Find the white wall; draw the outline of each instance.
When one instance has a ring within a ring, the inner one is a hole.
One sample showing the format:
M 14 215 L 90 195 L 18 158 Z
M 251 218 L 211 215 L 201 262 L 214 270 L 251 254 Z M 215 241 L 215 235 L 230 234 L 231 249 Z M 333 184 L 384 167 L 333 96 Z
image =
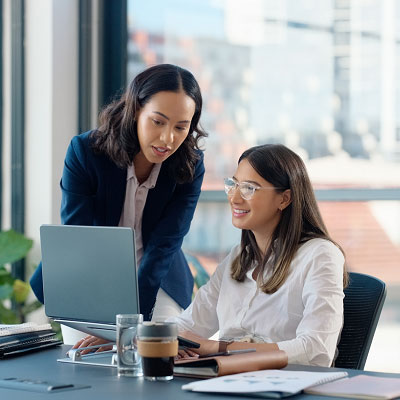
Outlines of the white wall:
M 60 223 L 59 210 L 61 196 L 59 186 L 65 152 L 70 140 L 77 132 L 78 72 L 78 0 L 31 0 L 26 2 L 25 36 L 26 40 L 26 104 L 25 130 L 26 150 L 25 159 L 26 195 L 25 199 L 26 207 L 25 221 L 26 225 L 26 234 L 33 239 L 35 244 L 27 264 L 37 264 L 40 258 L 39 228 L 41 224 Z
M 27 278 L 29 278 L 34 268 L 41 259 L 39 233 L 40 224 L 60 222 L 59 212 L 61 196 L 59 186 L 65 152 L 70 140 L 77 132 L 78 76 L 78 0 L 26 0 L 25 5 L 25 184 L 25 227 L 26 235 L 34 240 L 34 247 L 27 259 Z M 11 5 L 13 0 L 3 0 L 3 7 L 3 161 L 1 170 L 3 179 L 2 212 L 3 229 L 9 229 L 11 225 Z M 35 321 L 46 320 L 42 309 L 29 316 Z

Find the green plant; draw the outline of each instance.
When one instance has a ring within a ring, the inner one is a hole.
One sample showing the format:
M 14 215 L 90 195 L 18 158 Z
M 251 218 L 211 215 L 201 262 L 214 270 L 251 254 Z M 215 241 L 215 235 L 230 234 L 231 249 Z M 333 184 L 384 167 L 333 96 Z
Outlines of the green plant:
M 6 264 L 13 263 L 24 258 L 32 247 L 33 241 L 18 233 L 13 230 L 0 231 L 0 323 L 7 324 L 22 323 L 26 315 L 40 307 L 41 303 L 36 300 L 27 304 L 27 299 L 30 292 L 30 287 L 28 283 L 16 278 L 12 276 L 11 272 L 7 269 Z

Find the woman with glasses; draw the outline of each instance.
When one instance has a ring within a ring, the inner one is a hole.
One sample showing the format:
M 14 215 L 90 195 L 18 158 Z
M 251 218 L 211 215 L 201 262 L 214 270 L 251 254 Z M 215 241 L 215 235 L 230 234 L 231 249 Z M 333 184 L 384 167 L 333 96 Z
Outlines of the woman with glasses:
M 208 283 L 201 287 L 191 305 L 179 316 L 172 320 L 178 324 L 181 335 L 201 343 L 200 348 L 180 352 L 181 357 L 193 356 L 221 351 L 254 348 L 258 351 L 281 349 L 287 353 L 289 363 L 325 366 L 332 364 L 343 319 L 343 289 L 347 281 L 343 251 L 329 236 L 322 220 L 306 169 L 300 157 L 283 145 L 264 145 L 251 148 L 243 153 L 234 176 L 225 180 L 225 189 L 231 209 L 233 225 L 243 231 L 240 245 L 236 246 L 218 267 Z M 220 341 L 206 339 L 219 331 Z

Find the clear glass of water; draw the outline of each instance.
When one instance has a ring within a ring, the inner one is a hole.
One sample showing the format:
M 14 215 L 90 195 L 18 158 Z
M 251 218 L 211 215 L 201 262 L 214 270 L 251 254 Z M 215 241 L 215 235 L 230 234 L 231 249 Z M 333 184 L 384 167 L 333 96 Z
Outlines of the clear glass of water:
M 123 376 L 138 377 L 143 376 L 141 358 L 137 349 L 137 328 L 143 321 L 143 314 L 119 314 L 116 316 L 117 336 L 118 376 Z

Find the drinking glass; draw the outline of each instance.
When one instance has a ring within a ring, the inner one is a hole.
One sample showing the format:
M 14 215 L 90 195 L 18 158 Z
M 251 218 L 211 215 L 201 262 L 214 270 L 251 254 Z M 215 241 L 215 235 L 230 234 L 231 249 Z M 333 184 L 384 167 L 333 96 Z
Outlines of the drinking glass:
M 143 376 L 141 358 L 137 349 L 137 331 L 138 327 L 143 321 L 143 314 L 118 314 L 116 318 L 117 334 L 118 376 L 123 376 L 138 377 Z

